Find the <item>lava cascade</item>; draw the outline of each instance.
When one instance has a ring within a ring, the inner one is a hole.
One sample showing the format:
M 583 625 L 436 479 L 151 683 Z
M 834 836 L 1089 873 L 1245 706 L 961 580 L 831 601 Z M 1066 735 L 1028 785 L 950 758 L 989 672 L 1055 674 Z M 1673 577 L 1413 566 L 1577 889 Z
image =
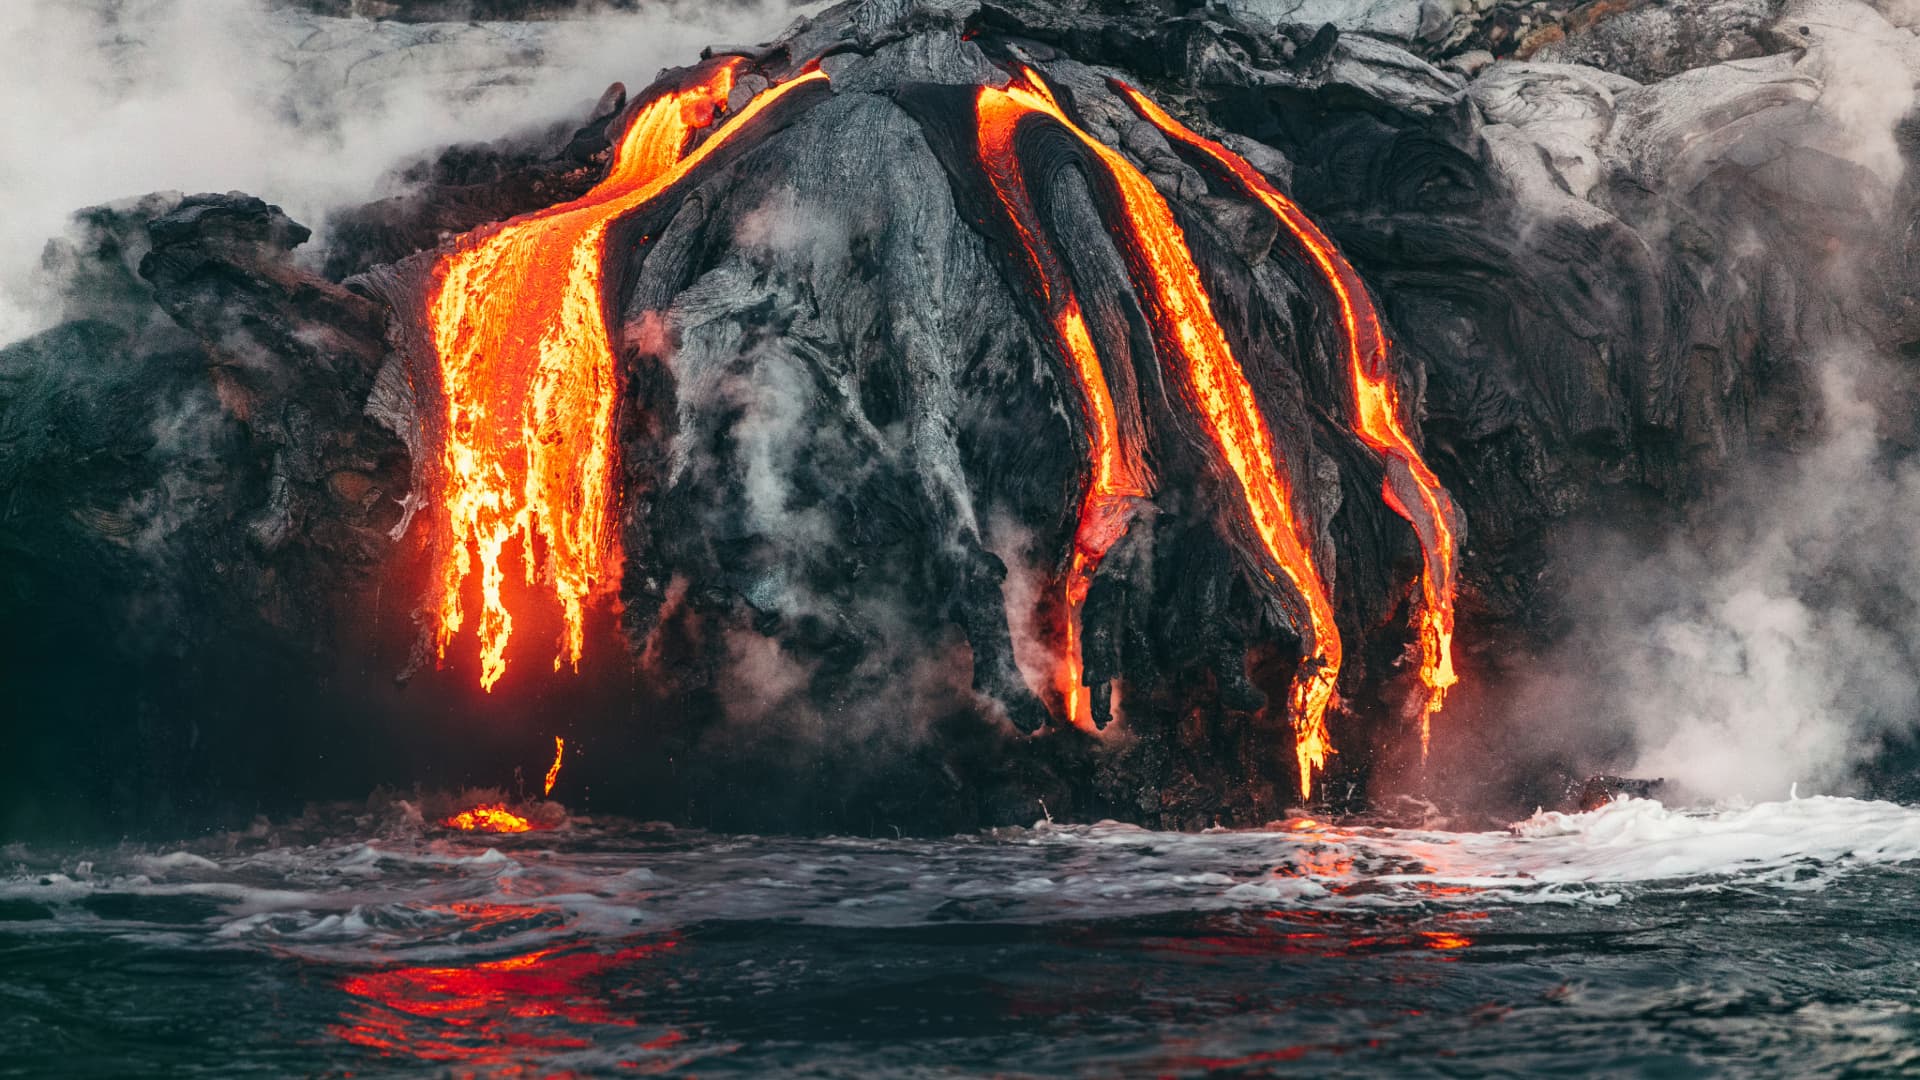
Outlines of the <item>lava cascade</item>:
M 1376 452 L 1403 466 L 1417 496 L 1420 509 L 1415 513 L 1396 490 L 1391 468 L 1383 482 L 1383 497 L 1387 505 L 1413 525 L 1423 547 L 1424 562 L 1419 638 L 1422 652 L 1420 678 L 1427 691 L 1421 726 L 1422 758 L 1427 754 L 1432 716 L 1442 708 L 1447 690 L 1457 682 L 1451 656 L 1454 616 L 1456 546 L 1453 503 L 1403 427 L 1397 381 L 1389 363 L 1389 342 L 1363 281 L 1333 243 L 1297 206 L 1240 156 L 1220 144 L 1197 135 L 1131 86 L 1116 81 L 1112 85 L 1139 114 L 1172 140 L 1207 159 L 1247 195 L 1265 206 L 1308 254 L 1340 306 L 1342 332 L 1354 394 L 1356 433 Z
M 982 86 L 975 101 L 980 160 L 993 189 L 1018 234 L 1052 326 L 1055 343 L 1081 388 L 1091 463 L 1062 592 L 1064 649 L 1056 680 L 1069 720 L 1086 730 L 1094 726 L 1083 674 L 1079 636 L 1080 613 L 1094 576 L 1107 551 L 1126 533 L 1133 501 L 1150 493 L 1149 481 L 1137 446 L 1124 439 L 1099 353 L 1086 324 L 1078 298 L 1067 284 L 1041 231 L 1036 210 L 1017 159 L 1014 141 L 1019 122 L 1034 111 L 1012 92 Z
M 1293 512 L 1289 479 L 1251 387 L 1211 309 L 1211 303 L 1183 234 L 1164 198 L 1128 159 L 1079 128 L 1067 115 L 1036 72 L 1024 68 L 1005 90 L 983 89 L 980 100 L 993 103 L 995 112 L 1021 112 L 1049 117 L 1078 139 L 1102 164 L 1118 193 L 1123 223 L 1115 230 L 1124 242 L 1162 357 L 1179 359 L 1179 375 L 1208 432 L 1234 474 L 1262 547 L 1306 604 L 1306 655 L 1294 680 L 1291 703 L 1302 798 L 1310 797 L 1313 779 L 1331 749 L 1324 716 L 1332 701 L 1343 654 L 1328 594 Z
M 615 362 L 602 300 L 606 238 L 612 224 L 670 188 L 774 100 L 825 75 L 813 70 L 759 95 L 690 153 L 687 144 L 726 105 L 740 60 L 729 58 L 688 88 L 667 92 L 641 109 L 622 138 L 609 175 L 584 196 L 462 237 L 438 267 L 427 313 L 447 407 L 442 458 L 448 538 L 442 561 L 437 645 L 440 657 L 465 622 L 462 588 L 479 560 L 481 685 L 490 691 L 502 674 L 513 621 L 502 596 L 504 551 L 517 538 L 528 584 L 536 583 L 536 536 L 546 552 L 545 574 L 566 622 L 561 654 L 577 668 L 583 646 L 583 607 L 588 597 L 613 587 L 620 562 L 611 526 Z

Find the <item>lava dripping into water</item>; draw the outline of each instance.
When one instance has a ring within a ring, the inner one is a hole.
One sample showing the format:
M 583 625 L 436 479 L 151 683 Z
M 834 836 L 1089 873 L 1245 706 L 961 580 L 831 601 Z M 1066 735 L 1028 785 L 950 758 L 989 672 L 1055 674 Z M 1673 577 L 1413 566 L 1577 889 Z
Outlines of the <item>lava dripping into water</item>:
M 1076 126 L 1037 74 L 1025 67 L 1006 89 L 989 91 L 1010 108 L 1050 117 L 1075 137 L 1102 163 L 1120 195 L 1128 253 L 1161 353 L 1182 360 L 1181 376 L 1208 432 L 1231 468 L 1263 548 L 1306 605 L 1305 656 L 1294 679 L 1291 704 L 1302 798 L 1311 796 L 1313 777 L 1332 750 L 1324 717 L 1332 702 L 1342 658 L 1342 648 L 1327 592 L 1292 509 L 1290 484 L 1254 393 L 1211 309 L 1211 303 L 1183 234 L 1164 198 L 1129 160 Z
M 1127 530 L 1132 502 L 1149 494 L 1148 477 L 1137 447 L 1123 439 L 1112 395 L 1077 296 L 1055 270 L 1014 148 L 1018 124 L 1034 111 L 1011 91 L 982 86 L 975 99 L 980 161 L 996 194 L 1018 234 L 1050 315 L 1057 346 L 1081 388 L 1092 465 L 1082 501 L 1062 598 L 1064 648 L 1055 680 L 1069 721 L 1087 730 L 1094 727 L 1079 641 L 1080 614 L 1094 575 L 1105 555 Z
M 543 792 L 543 796 L 550 796 L 556 783 L 560 773 L 565 750 L 565 739 L 556 735 L 555 740 L 555 754 L 554 759 L 545 777 Z
M 1433 716 L 1442 708 L 1447 690 L 1458 682 L 1451 656 L 1454 616 L 1456 546 L 1453 503 L 1401 424 L 1398 385 L 1389 363 L 1389 342 L 1362 279 L 1329 238 L 1298 207 L 1244 159 L 1222 145 L 1197 135 L 1131 86 L 1115 81 L 1111 84 L 1141 116 L 1167 136 L 1210 160 L 1250 197 L 1264 205 L 1308 253 L 1341 308 L 1341 326 L 1355 398 L 1355 430 L 1374 451 L 1403 466 L 1419 499 L 1419 513 L 1414 513 L 1394 487 L 1392 470 L 1383 481 L 1383 500 L 1414 527 L 1424 552 L 1419 638 L 1422 658 L 1419 675 L 1426 692 L 1421 721 L 1422 761 L 1427 757 Z
M 615 363 L 602 301 L 608 228 L 671 187 L 767 106 L 802 85 L 826 78 L 814 69 L 757 96 L 695 150 L 686 150 L 696 131 L 709 125 L 728 101 L 741 60 L 729 58 L 705 73 L 700 83 L 664 94 L 641 109 L 623 136 L 608 176 L 581 198 L 464 236 L 437 268 L 428 313 L 446 405 L 446 428 L 441 457 L 448 535 L 439 576 L 442 587 L 436 636 L 439 657 L 465 622 L 462 588 L 479 560 L 481 686 L 490 691 L 502 674 L 513 621 L 502 596 L 505 549 L 517 539 L 527 582 L 536 582 L 536 538 L 545 549 L 545 573 L 565 620 L 565 639 L 553 665 L 579 662 L 583 647 L 583 606 L 589 597 L 614 588 L 620 560 L 611 527 Z

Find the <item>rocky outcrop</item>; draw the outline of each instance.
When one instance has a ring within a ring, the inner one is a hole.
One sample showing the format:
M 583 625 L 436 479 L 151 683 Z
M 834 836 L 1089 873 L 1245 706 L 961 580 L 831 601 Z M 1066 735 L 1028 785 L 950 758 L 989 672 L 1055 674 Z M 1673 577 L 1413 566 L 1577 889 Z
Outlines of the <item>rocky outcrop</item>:
M 1459 689 L 1441 723 L 1436 770 L 1474 758 L 1490 799 L 1526 788 L 1488 763 L 1506 663 L 1561 622 L 1549 540 L 1569 523 L 1599 517 L 1659 524 L 1753 446 L 1792 450 L 1818 413 L 1808 356 L 1839 334 L 1897 347 L 1910 340 L 1907 32 L 1863 4 L 1527 7 L 1532 23 L 1421 6 L 1234 3 L 1171 14 L 1148 4 L 869 0 L 833 8 L 747 56 L 755 76 L 778 82 L 817 60 L 833 82 L 621 224 L 622 258 L 609 269 L 621 366 L 621 612 L 601 626 L 583 691 L 536 673 L 484 705 L 445 675 L 423 674 L 356 731 L 401 765 L 426 741 L 366 730 L 454 708 L 512 723 L 578 694 L 572 730 L 604 748 L 595 798 L 655 815 L 753 827 L 953 828 L 1051 813 L 1189 827 L 1270 819 L 1294 790 L 1283 701 L 1304 641 L 1295 598 L 1265 577 L 1205 446 L 1167 389 L 1098 171 L 1067 139 L 1037 138 L 1022 150 L 1046 223 L 1101 338 L 1126 359 L 1160 485 L 1103 565 L 1085 605 L 1086 682 L 1122 722 L 1094 737 L 1051 723 L 1032 612 L 1072 543 L 1086 464 L 1079 409 L 971 160 L 970 95 L 1031 63 L 1093 137 L 1125 154 L 1171 202 L 1282 449 L 1349 647 L 1328 797 L 1348 806 L 1413 767 L 1411 635 L 1420 552 L 1411 529 L 1381 501 L 1382 463 L 1349 431 L 1341 347 L 1326 290 L 1268 217 L 1140 121 L 1107 81 L 1118 74 L 1247 158 L 1310 212 L 1357 266 L 1380 305 L 1424 453 L 1464 515 Z M 126 656 L 272 646 L 276 677 L 314 685 L 411 671 L 433 519 L 422 515 L 419 383 L 434 373 L 418 318 L 443 238 L 586 190 L 601 173 L 624 92 L 612 92 L 562 154 L 459 151 L 416 173 L 418 188 L 339 219 L 322 276 L 288 254 L 306 233 L 257 199 L 198 196 L 100 212 L 93 246 L 65 250 L 79 303 L 68 325 L 0 353 L 12 495 L 9 571 L 35 619 L 59 607 L 53 582 L 84 582 L 92 599 L 69 631 L 146 619 L 129 597 L 170 590 L 178 617 Z M 143 706 L 148 667 L 110 705 L 152 713 L 155 742 L 180 747 L 192 696 Z M 167 773 L 229 776 L 246 755 L 189 741 Z M 269 698 L 244 677 L 214 696 L 239 713 Z M 199 437 L 147 439 L 188 400 Z

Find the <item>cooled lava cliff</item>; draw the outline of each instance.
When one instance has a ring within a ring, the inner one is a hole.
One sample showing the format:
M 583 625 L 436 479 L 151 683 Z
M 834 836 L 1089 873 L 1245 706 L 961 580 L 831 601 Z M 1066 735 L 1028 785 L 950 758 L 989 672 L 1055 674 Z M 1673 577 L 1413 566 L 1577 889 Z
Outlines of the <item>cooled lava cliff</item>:
M 867 0 L 828 10 L 761 48 L 718 48 L 633 95 L 613 88 L 584 127 L 559 143 L 451 150 L 407 193 L 332 221 L 324 271 L 295 255 L 308 230 L 247 195 L 160 196 L 82 213 L 82 238 L 51 246 L 70 321 L 0 353 L 6 682 L 19 702 L 6 805 L 21 823 L 93 809 L 120 822 L 366 792 L 373 783 L 451 785 L 541 764 L 565 735 L 569 778 L 599 806 L 706 824 L 763 828 L 948 829 L 1063 815 L 1189 827 L 1265 822 L 1288 805 L 1479 785 L 1524 800 L 1530 762 L 1503 760 L 1500 688 L 1513 655 L 1577 614 L 1557 605 L 1548 538 L 1583 517 L 1661 521 L 1751 447 L 1791 449 L 1818 409 L 1807 357 L 1841 333 L 1895 349 L 1911 341 L 1905 110 L 1862 98 L 1860 63 L 1891 64 L 1905 87 L 1912 37 L 1863 4 L 1740 10 L 1623 73 L 1480 54 L 1596 46 L 1592 18 L 1526 42 L 1490 23 L 1365 34 L 1291 23 L 1283 6 Z

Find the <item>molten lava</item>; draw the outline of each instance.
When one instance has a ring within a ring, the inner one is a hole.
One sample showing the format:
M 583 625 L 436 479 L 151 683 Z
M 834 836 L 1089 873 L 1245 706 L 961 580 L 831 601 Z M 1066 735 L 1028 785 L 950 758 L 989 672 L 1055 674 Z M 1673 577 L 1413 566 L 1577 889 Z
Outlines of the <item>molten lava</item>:
M 1147 496 L 1150 484 L 1136 444 L 1122 438 L 1118 417 L 1097 349 L 1086 324 L 1078 298 L 1064 279 L 1041 231 L 1038 215 L 1017 158 L 1014 141 L 1020 121 L 1036 112 L 1012 92 L 982 86 L 975 100 L 980 159 L 991 185 L 1019 235 L 1053 327 L 1056 346 L 1080 385 L 1091 463 L 1063 589 L 1064 650 L 1056 681 L 1068 719 L 1085 730 L 1094 726 L 1084 678 L 1079 639 L 1080 614 L 1093 578 L 1106 553 L 1126 532 L 1133 500 Z
M 499 802 L 478 806 L 447 818 L 441 823 L 445 826 L 465 831 L 497 833 L 521 833 L 531 831 L 534 827 L 529 820 L 514 813 Z
M 554 759 L 545 777 L 543 792 L 543 796 L 550 796 L 560 773 L 565 747 L 565 742 L 564 738 L 556 736 L 555 741 L 556 746 Z
M 1306 626 L 1302 638 L 1307 654 L 1294 681 L 1291 704 L 1302 797 L 1310 797 L 1313 776 L 1331 750 L 1325 722 L 1342 660 L 1342 648 L 1328 595 L 1293 511 L 1289 479 L 1252 389 L 1214 315 L 1197 266 L 1168 204 L 1148 179 L 1123 156 L 1083 131 L 1070 120 L 1037 74 L 1026 68 L 1006 89 L 982 91 L 983 102 L 991 93 L 1010 107 L 1049 117 L 1077 138 L 1104 166 L 1119 194 L 1125 223 L 1120 232 L 1162 356 L 1179 359 L 1178 371 L 1206 429 L 1232 470 L 1262 547 L 1305 603 Z
M 482 687 L 490 691 L 505 670 L 505 649 L 514 623 L 502 595 L 506 549 L 517 540 L 528 585 L 543 577 L 561 607 L 566 632 L 554 669 L 566 658 L 577 670 L 583 647 L 583 606 L 589 597 L 613 588 L 620 563 L 611 526 L 615 362 L 602 300 L 607 231 L 615 222 L 672 187 L 768 105 L 801 85 L 826 78 L 813 70 L 759 96 L 690 153 L 687 144 L 726 104 L 740 60 L 717 63 L 695 86 L 666 93 L 641 109 L 624 134 L 608 176 L 583 197 L 466 235 L 437 267 L 428 313 L 447 413 L 441 464 L 448 536 L 442 561 L 437 643 L 440 657 L 466 620 L 462 591 L 478 560 L 481 599 L 478 626 Z M 544 574 L 536 574 L 536 540 L 545 550 Z
M 1191 131 L 1132 87 L 1116 82 L 1112 84 L 1139 114 L 1175 142 L 1203 156 L 1250 197 L 1264 205 L 1307 252 L 1340 306 L 1342 331 L 1354 390 L 1356 431 L 1371 448 L 1404 468 L 1420 507 L 1415 513 L 1396 490 L 1391 468 L 1383 484 L 1383 498 L 1390 507 L 1413 525 L 1424 550 L 1423 605 L 1420 618 L 1421 680 L 1427 691 L 1421 725 L 1422 759 L 1426 759 L 1432 717 L 1442 708 L 1447 690 L 1457 682 L 1451 656 L 1454 615 L 1456 545 L 1453 504 L 1402 425 L 1398 385 L 1389 364 L 1389 344 L 1369 294 L 1356 271 L 1324 233 L 1292 202 L 1238 154 Z

